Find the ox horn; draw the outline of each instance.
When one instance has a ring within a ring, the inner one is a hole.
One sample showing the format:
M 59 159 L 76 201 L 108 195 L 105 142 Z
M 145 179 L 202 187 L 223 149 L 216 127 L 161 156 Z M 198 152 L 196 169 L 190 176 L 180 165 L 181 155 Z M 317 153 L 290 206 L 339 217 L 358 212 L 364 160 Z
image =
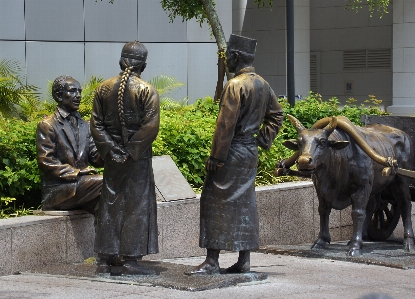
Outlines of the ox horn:
M 329 124 L 326 125 L 323 130 L 327 132 L 329 136 L 332 133 L 337 126 L 337 118 L 334 116 L 333 115 L 330 119 L 330 120 Z
M 293 116 L 289 114 L 287 114 L 287 116 L 292 125 L 294 126 L 298 133 L 299 133 L 303 130 L 305 129 L 305 128 L 298 119 L 297 119 Z

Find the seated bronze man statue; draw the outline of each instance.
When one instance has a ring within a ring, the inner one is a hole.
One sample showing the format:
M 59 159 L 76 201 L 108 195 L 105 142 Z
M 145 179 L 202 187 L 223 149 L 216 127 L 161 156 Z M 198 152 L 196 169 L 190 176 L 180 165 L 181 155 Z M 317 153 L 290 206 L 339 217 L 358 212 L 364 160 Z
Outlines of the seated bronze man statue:
M 69 76 L 59 76 L 52 84 L 52 95 L 57 104 L 55 113 L 44 119 L 37 126 L 37 158 L 42 180 L 42 210 L 84 210 L 92 214 L 96 211 L 102 187 L 102 177 L 90 164 L 95 167 L 103 167 L 103 162 L 91 136 L 89 124 L 81 116 L 78 111 L 81 99 L 81 87 L 78 81 Z

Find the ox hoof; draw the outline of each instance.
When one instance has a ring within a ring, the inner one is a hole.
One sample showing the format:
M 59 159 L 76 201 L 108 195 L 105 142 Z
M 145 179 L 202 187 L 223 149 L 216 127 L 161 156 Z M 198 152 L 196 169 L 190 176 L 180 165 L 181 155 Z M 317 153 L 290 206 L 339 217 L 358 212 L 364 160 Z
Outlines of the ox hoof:
M 411 238 L 406 238 L 403 243 L 404 247 L 404 251 L 409 252 L 415 252 L 414 240 Z
M 355 248 L 351 248 L 350 250 L 349 248 L 348 255 L 348 256 L 357 257 L 355 256 L 360 256 L 361 254 L 361 249 Z
M 323 249 L 326 247 L 326 242 L 324 240 L 320 239 L 318 239 L 311 247 L 312 250 L 316 250 Z

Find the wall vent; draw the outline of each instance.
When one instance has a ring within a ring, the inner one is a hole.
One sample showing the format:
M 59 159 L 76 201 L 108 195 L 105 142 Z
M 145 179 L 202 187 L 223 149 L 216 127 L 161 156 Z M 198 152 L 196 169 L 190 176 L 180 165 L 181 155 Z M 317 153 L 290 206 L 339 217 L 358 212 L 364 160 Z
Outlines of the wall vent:
M 315 93 L 319 92 L 318 91 L 318 83 L 317 76 L 318 78 L 317 67 L 317 55 L 315 54 L 311 54 L 310 57 L 310 90 Z
M 391 69 L 391 49 L 378 49 L 376 50 L 353 50 L 343 51 L 343 70 L 355 70 L 378 69 Z

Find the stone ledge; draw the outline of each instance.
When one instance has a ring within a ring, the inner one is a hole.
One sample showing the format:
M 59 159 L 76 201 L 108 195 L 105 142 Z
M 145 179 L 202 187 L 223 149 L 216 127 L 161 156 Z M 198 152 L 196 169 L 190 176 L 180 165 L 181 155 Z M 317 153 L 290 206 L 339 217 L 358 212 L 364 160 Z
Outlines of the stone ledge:
M 86 213 L 77 215 L 57 216 L 29 216 L 0 220 L 0 275 L 8 275 L 16 272 L 29 270 L 34 267 L 57 263 L 68 263 L 79 262 L 94 255 L 93 245 L 94 241 L 94 228 L 92 215 Z M 303 181 L 256 188 L 258 212 L 260 221 L 260 245 L 280 244 L 293 245 L 313 242 L 318 234 L 318 216 L 317 209 L 318 201 L 312 183 Z M 159 254 L 146 256 L 145 259 L 157 260 L 169 258 L 197 256 L 205 255 L 205 249 L 199 248 L 199 195 L 197 198 L 167 202 L 158 202 Z M 333 211 L 338 213 L 331 222 L 332 240 L 336 241 L 342 238 L 342 229 L 348 232 L 351 226 L 350 217 L 342 218 L 340 211 Z

